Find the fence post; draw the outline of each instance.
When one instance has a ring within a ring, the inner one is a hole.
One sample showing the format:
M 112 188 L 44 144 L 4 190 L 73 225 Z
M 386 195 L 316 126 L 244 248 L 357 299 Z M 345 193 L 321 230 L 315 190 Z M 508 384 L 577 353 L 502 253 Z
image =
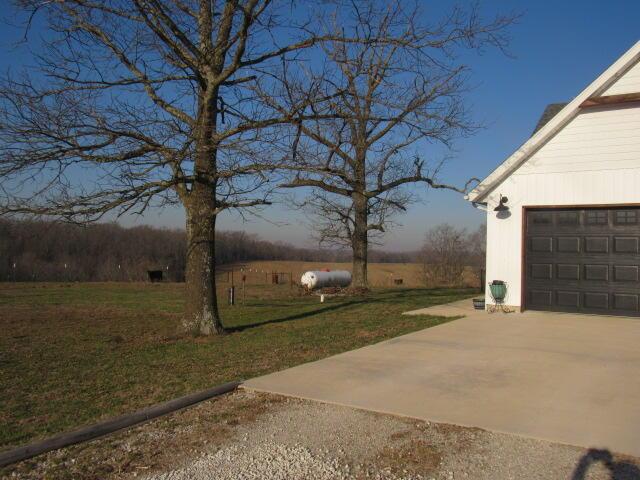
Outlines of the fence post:
M 228 301 L 229 305 L 235 305 L 235 287 L 233 286 L 231 286 L 228 291 L 228 296 L 229 294 Z

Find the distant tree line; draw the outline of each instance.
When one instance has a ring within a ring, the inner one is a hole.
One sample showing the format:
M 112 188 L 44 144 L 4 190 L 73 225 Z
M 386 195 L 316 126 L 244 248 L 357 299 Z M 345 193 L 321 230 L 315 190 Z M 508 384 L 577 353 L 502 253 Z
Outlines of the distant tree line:
M 147 270 L 164 270 L 164 275 L 173 280 L 183 280 L 185 267 L 185 249 L 184 232 L 177 230 L 159 229 L 146 226 L 127 228 L 111 223 L 83 226 L 62 223 L 31 220 L 0 220 L 0 279 L 18 281 L 135 281 L 145 279 Z
M 186 262 L 185 230 L 141 226 L 126 228 L 115 223 L 100 223 L 83 226 L 74 224 L 36 220 L 20 220 L 0 219 L 0 281 L 146 281 L 147 270 L 163 270 L 163 277 L 171 281 L 184 281 Z M 216 263 L 221 265 L 256 260 L 277 260 L 347 262 L 351 261 L 351 250 L 330 250 L 307 248 L 298 248 L 283 242 L 270 242 L 255 235 L 240 231 L 217 231 L 216 236 Z M 417 252 L 397 252 L 373 251 L 370 256 L 373 262 L 414 262 L 417 256 Z

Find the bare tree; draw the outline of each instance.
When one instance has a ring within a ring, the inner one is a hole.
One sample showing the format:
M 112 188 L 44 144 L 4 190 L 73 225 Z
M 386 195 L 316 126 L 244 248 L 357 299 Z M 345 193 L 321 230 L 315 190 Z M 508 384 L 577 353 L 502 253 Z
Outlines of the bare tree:
M 311 189 L 311 193 L 302 204 L 318 221 L 315 225 L 320 241 L 350 246 L 353 252 L 353 286 L 367 288 L 367 252 L 370 238 L 384 233 L 395 213 L 405 210 L 412 197 L 406 186 L 419 183 L 434 189 L 450 189 L 462 192 L 467 188 L 440 183 L 437 176 L 443 161 L 424 158 L 430 144 L 438 143 L 449 147 L 455 137 L 471 133 L 476 127 L 468 116 L 463 94 L 466 88 L 467 69 L 455 56 L 461 49 L 504 48 L 508 41 L 505 30 L 515 19 L 514 15 L 500 16 L 486 22 L 480 17 L 476 8 L 454 10 L 438 23 L 428 24 L 422 21 L 428 16 L 418 8 L 407 8 L 407 2 L 399 0 L 372 1 L 348 3 L 350 7 L 339 10 L 339 16 L 326 19 L 323 23 L 326 32 L 359 40 L 352 42 L 328 42 L 322 44 L 323 62 L 302 74 L 283 69 L 281 93 L 277 97 L 262 91 L 263 100 L 282 115 L 310 94 L 316 98 L 307 108 L 313 115 L 297 119 L 292 137 L 292 157 L 284 167 L 293 174 L 281 187 Z
M 244 209 L 268 203 L 269 157 L 280 136 L 275 127 L 304 116 L 306 101 L 275 113 L 255 100 L 254 85 L 267 92 L 282 58 L 310 47 L 322 39 L 304 22 L 297 29 L 295 3 L 272 0 L 15 0 L 16 9 L 25 15 L 27 27 L 35 16 L 42 16 L 46 28 L 29 72 L 4 78 L 0 87 L 0 213 L 19 215 L 47 215 L 81 223 L 99 220 L 109 213 L 143 213 L 148 207 L 181 204 L 186 212 L 187 240 L 185 325 L 203 334 L 223 332 L 215 294 L 215 228 L 217 216 L 226 209 Z
M 469 234 L 468 238 L 470 258 L 469 264 L 477 270 L 485 268 L 486 258 L 486 224 L 483 223 L 474 231 Z
M 468 232 L 464 229 L 458 229 L 448 224 L 441 224 L 427 232 L 421 254 L 425 284 L 429 286 L 435 285 L 442 286 L 453 286 L 461 284 L 464 271 L 470 260 L 470 246 Z

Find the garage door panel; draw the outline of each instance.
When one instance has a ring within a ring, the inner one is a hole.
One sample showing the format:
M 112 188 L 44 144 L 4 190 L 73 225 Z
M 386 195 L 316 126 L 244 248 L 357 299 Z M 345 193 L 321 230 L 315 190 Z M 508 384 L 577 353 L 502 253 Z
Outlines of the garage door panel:
M 632 265 L 614 265 L 614 280 L 618 282 L 638 282 L 639 276 L 639 270 L 638 266 Z
M 640 207 L 617 208 L 586 208 L 534 210 L 526 212 L 525 293 L 525 308 L 556 311 L 630 315 L 640 316 Z
M 608 281 L 609 277 L 609 265 L 603 265 L 585 264 L 584 267 L 584 279 L 590 281 Z
M 552 279 L 552 264 L 548 263 L 549 264 L 532 264 L 530 267 L 530 278 L 534 280 L 548 280 Z
M 531 305 L 542 307 L 548 307 L 553 305 L 552 298 L 554 293 L 550 290 L 534 290 L 529 291 L 529 301 Z
M 557 240 L 557 251 L 563 253 L 579 253 L 580 251 L 581 240 L 580 237 L 558 237 Z
M 557 305 L 561 307 L 571 307 L 576 309 L 580 307 L 580 292 L 574 291 L 557 291 L 556 293 Z
M 552 246 L 553 244 L 552 237 L 532 237 L 529 242 L 529 249 L 531 252 L 542 253 L 551 253 L 553 250 Z
M 627 209 L 625 210 L 616 210 L 614 213 L 614 225 L 630 225 L 638 223 L 638 211 L 634 209 Z
M 585 308 L 594 309 L 600 309 L 605 310 L 609 308 L 609 294 L 604 292 L 584 292 L 584 304 Z
M 639 305 L 639 299 L 637 294 L 613 294 L 614 307 L 615 309 L 632 311 L 637 312 Z
M 551 226 L 553 223 L 553 216 L 552 212 L 544 211 L 536 211 L 534 212 L 530 212 L 527 218 L 528 225 L 531 227 L 538 227 Z
M 593 254 L 596 253 L 608 253 L 609 249 L 609 237 L 585 237 L 585 252 Z
M 638 237 L 614 237 L 614 249 L 615 253 L 638 253 Z
M 576 210 L 570 210 L 566 211 L 559 211 L 555 216 L 556 221 L 555 226 L 559 229 L 565 228 L 571 230 L 575 228 L 580 222 L 581 212 Z
M 598 226 L 601 227 L 605 227 L 609 225 L 609 211 L 602 209 L 589 209 L 591 210 L 586 210 L 584 215 L 585 219 L 585 224 L 594 227 Z
M 556 269 L 556 278 L 563 280 L 580 280 L 580 264 L 557 264 Z

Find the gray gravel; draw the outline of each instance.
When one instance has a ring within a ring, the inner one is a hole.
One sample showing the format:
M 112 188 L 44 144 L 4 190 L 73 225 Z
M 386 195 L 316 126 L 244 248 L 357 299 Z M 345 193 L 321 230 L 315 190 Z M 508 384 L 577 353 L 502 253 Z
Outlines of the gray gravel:
M 321 480 L 328 479 L 346 478 L 347 470 L 335 460 L 328 461 L 314 457 L 308 449 L 300 446 L 290 447 L 278 444 L 263 444 L 250 449 L 246 449 L 240 446 L 234 446 L 222 449 L 215 453 L 204 456 L 184 468 L 153 477 L 156 480 L 206 480 L 210 479 L 229 480 L 244 480 L 264 478 L 270 478 L 274 480 L 285 480 L 295 478 L 313 478 Z
M 371 480 L 448 480 L 465 479 L 484 480 L 507 479 L 571 479 L 586 449 L 475 429 L 418 421 L 344 407 L 292 399 L 273 405 L 269 412 L 253 422 L 236 426 L 232 435 L 217 449 L 179 466 L 171 471 L 144 477 L 148 480 L 268 479 L 281 480 L 315 479 Z M 614 476 L 602 463 L 594 462 L 580 480 L 640 480 L 636 475 Z M 251 396 L 250 391 L 238 394 Z
M 215 453 L 204 456 L 187 466 L 177 470 L 148 478 L 155 480 L 243 480 L 266 479 L 279 480 L 306 479 L 329 480 L 345 480 L 354 478 L 349 465 L 341 464 L 336 458 L 314 455 L 309 448 L 301 446 L 288 446 L 280 444 L 270 443 L 246 448 L 242 446 L 234 446 L 222 449 Z M 407 476 L 398 476 L 382 471 L 366 477 L 377 480 L 420 480 L 424 477 L 419 475 Z

